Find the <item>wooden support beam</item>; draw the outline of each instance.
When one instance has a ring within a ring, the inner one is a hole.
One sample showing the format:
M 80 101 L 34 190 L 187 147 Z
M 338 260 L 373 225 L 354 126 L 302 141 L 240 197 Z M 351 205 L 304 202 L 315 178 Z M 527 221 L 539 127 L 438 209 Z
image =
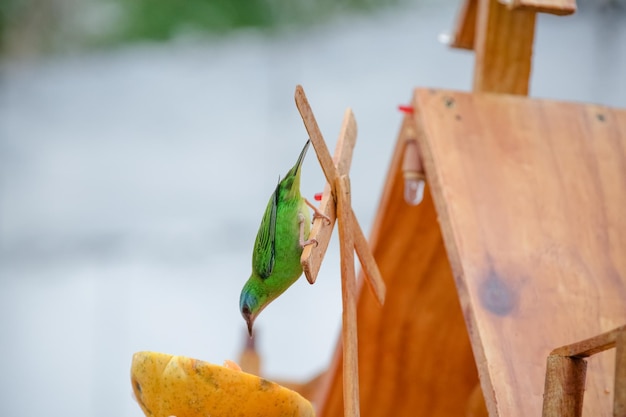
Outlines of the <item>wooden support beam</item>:
M 547 366 L 544 395 L 543 408 L 543 417 L 582 417 L 582 411 L 587 364 L 585 359 L 572 357 L 553 355 L 549 355 L 547 361 Z
M 475 41 L 476 23 L 478 4 L 478 0 L 465 0 L 462 5 L 454 27 L 453 34 L 450 45 L 452 47 L 463 49 L 473 50 Z
M 328 247 L 332 233 L 336 220 L 336 215 L 335 202 L 333 198 L 331 186 L 327 183 L 325 187 L 319 207 L 320 211 L 328 216 L 331 221 L 329 224 L 323 219 L 319 218 L 314 220 L 310 234 L 310 238 L 314 238 L 318 241 L 318 245 L 309 245 L 304 248 L 301 258 L 301 262 L 306 277 L 309 283 L 314 284 L 320 268 L 322 260 Z M 351 165 L 353 150 L 356 142 L 357 128 L 355 119 L 351 109 L 346 109 L 343 121 L 333 158 L 333 162 L 340 174 L 348 174 Z
M 473 50 L 474 48 L 476 29 L 478 0 L 466 0 L 462 2 L 459 13 L 452 32 L 453 34 L 450 44 L 451 47 Z M 533 12 L 540 12 L 558 15 L 568 15 L 574 13 L 577 9 L 575 0 L 500 0 L 501 4 L 507 6 L 508 10 L 515 9 L 520 9 Z
M 620 334 L 626 331 L 626 325 L 612 330 L 582 341 L 558 348 L 552 351 L 550 355 L 554 355 L 583 358 L 590 356 L 612 348 L 616 346 L 616 342 Z
M 302 86 L 298 85 L 295 92 L 295 101 L 308 133 L 320 164 L 328 182 L 332 187 L 325 190 L 322 200 L 329 199 L 331 194 L 335 194 L 333 187 L 340 175 L 339 169 L 334 163 L 323 137 Z M 362 266 L 367 283 L 381 305 L 384 303 L 386 287 L 363 232 L 351 208 L 350 210 L 354 232 L 354 246 Z M 307 279 L 311 283 L 315 282 L 316 276 L 312 275 L 313 271 L 319 271 L 319 264 L 314 265 L 313 263 L 321 263 L 322 256 L 315 253 L 326 249 L 330 235 L 317 236 L 312 233 L 308 237 L 318 239 L 318 246 L 313 246 L 310 251 L 304 252 L 301 260 Z M 330 215 L 325 211 L 324 214 Z
M 545 13 L 559 15 L 569 15 L 575 13 L 577 9 L 576 2 L 575 0 L 500 0 L 504 4 L 508 4 L 510 8 L 516 9 L 517 8 L 522 8 Z
M 622 331 L 616 335 L 616 355 L 615 362 L 614 397 L 613 417 L 626 417 L 626 326 L 622 326 Z
M 495 0 L 478 0 L 474 47 L 475 51 L 475 70 L 473 84 L 473 90 L 477 92 L 485 92 L 524 95 L 528 95 L 532 58 L 536 11 L 520 9 L 512 10 Z
M 582 408 L 585 385 L 586 363 L 585 358 L 615 347 L 616 351 L 613 417 L 626 417 L 626 324 L 613 330 L 588 339 L 553 350 L 548 357 L 545 384 L 543 408 L 543 417 L 582 417 Z
M 337 195 L 337 212 L 339 219 L 339 229 L 341 264 L 342 302 L 343 307 L 342 320 L 343 373 L 343 383 L 344 417 L 360 417 L 358 356 L 357 318 L 356 305 L 357 291 L 356 276 L 354 268 L 353 217 L 351 213 L 350 183 L 347 175 L 342 175 L 336 179 L 335 188 Z
M 295 95 L 295 100 L 318 159 L 328 183 L 323 194 L 321 211 L 332 219 L 322 234 L 313 235 L 313 231 L 319 232 L 321 225 L 316 225 L 308 237 L 317 239 L 318 244 L 302 254 L 301 263 L 310 283 L 314 283 L 325 251 L 327 247 L 335 220 L 339 221 L 339 230 L 343 310 L 342 322 L 343 379 L 342 383 L 344 410 L 344 417 L 360 417 L 357 320 L 357 285 L 354 267 L 354 250 L 358 253 L 366 280 L 380 305 L 384 304 L 386 288 L 366 239 L 352 209 L 350 200 L 350 185 L 348 173 L 352 151 L 356 137 L 356 124 L 351 111 L 347 110 L 337 147 L 337 152 L 333 161 L 302 87 L 297 85 Z

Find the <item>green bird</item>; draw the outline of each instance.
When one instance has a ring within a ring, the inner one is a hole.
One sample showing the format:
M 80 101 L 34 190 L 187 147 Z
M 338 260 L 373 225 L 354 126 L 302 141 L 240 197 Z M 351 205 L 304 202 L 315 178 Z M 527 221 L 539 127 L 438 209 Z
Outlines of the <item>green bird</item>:
M 265 307 L 291 286 L 303 273 L 300 259 L 304 246 L 317 243 L 316 239 L 309 239 L 311 219 L 308 207 L 314 209 L 314 217 L 322 217 L 331 222 L 329 218 L 320 212 L 300 194 L 301 166 L 310 143 L 308 139 L 295 164 L 279 182 L 269 200 L 255 240 L 252 259 L 252 272 L 240 295 L 240 311 L 246 322 L 251 337 L 254 320 Z

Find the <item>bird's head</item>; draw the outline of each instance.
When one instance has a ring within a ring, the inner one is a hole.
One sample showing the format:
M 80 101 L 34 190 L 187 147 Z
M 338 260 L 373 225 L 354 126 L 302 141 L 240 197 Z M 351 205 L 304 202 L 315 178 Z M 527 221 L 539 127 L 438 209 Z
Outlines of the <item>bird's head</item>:
M 240 298 L 240 311 L 247 325 L 249 335 L 252 336 L 252 330 L 255 319 L 267 304 L 267 297 L 260 293 L 257 288 L 246 284 L 242 290 Z

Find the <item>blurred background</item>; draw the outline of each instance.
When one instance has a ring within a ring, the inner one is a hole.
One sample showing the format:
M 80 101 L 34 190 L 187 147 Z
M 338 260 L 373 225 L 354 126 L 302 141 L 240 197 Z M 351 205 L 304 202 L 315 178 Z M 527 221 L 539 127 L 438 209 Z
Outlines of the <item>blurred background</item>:
M 460 2 L 449 0 L 354 0 L 309 2 L 305 0 L 0 0 L 0 416 L 142 416 L 130 393 L 129 369 L 133 351 L 152 350 L 194 357 L 216 363 L 237 358 L 246 335 L 238 309 L 239 290 L 250 274 L 251 250 L 265 205 L 278 179 L 293 164 L 307 136 L 292 99 L 296 84 L 303 84 L 329 146 L 333 149 L 345 107 L 352 106 L 360 128 L 351 174 L 354 210 L 367 235 L 371 229 L 401 118 L 396 106 L 409 101 L 415 85 L 470 90 L 474 54 L 450 49 L 439 41 L 452 29 Z M 531 95 L 626 107 L 626 1 L 579 1 L 579 13 L 568 17 L 538 16 Z M 267 377 L 304 381 L 327 367 L 338 338 L 341 309 L 338 248 L 335 236 L 315 286 L 301 279 L 257 319 L 258 347 L 263 359 L 263 372 Z M 324 187 L 324 178 L 312 153 L 304 165 L 302 192 L 310 199 Z

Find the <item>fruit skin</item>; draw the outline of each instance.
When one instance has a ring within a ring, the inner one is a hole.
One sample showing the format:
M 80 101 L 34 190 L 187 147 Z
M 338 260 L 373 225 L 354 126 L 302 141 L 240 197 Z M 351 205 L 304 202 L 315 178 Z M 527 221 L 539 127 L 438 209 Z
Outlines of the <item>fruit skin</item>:
M 315 417 L 312 404 L 297 393 L 272 382 L 254 375 L 186 357 L 146 351 L 134 353 L 131 368 L 131 380 L 134 393 L 138 403 L 147 417 L 257 417 L 287 416 L 300 417 Z

